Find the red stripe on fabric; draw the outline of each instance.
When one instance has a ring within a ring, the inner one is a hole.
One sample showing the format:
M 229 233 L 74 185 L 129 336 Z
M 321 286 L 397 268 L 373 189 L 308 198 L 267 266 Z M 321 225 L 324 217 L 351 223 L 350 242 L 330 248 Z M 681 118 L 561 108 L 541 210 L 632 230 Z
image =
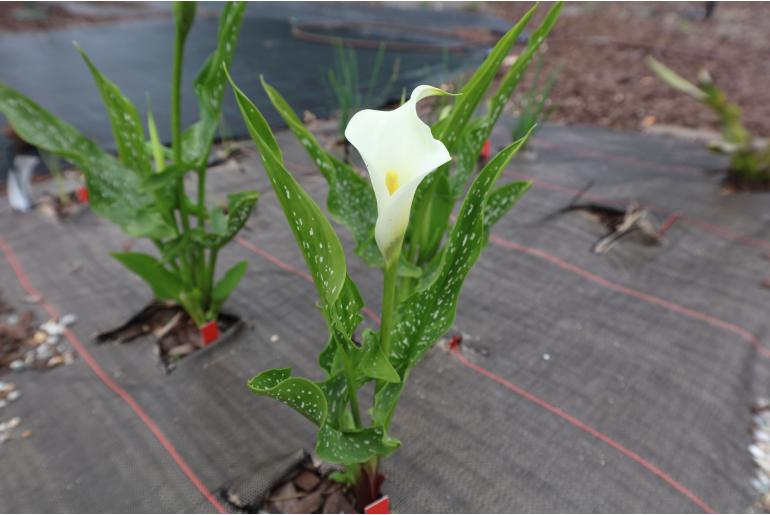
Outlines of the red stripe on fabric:
M 657 232 L 658 236 L 664 236 L 667 231 L 679 220 L 683 217 L 681 214 L 677 212 L 673 213 L 662 223 Z
M 228 513 L 226 509 L 206 487 L 200 479 L 181 456 L 157 424 L 143 409 L 132 396 L 112 379 L 73 332 L 67 328 L 64 334 L 83 360 L 103 384 L 125 401 L 141 421 L 148 428 L 175 463 L 218 513 Z M 0 238 L 0 248 L 23 288 L 31 295 L 42 299 L 42 296 L 31 283 L 24 269 L 9 244 Z M 42 306 L 52 318 L 59 318 L 59 312 L 50 304 L 41 300 Z
M 498 245 L 509 249 L 538 257 L 547 261 L 563 269 L 581 276 L 599 285 L 617 292 L 661 307 L 680 314 L 702 321 L 711 325 L 736 334 L 754 346 L 763 357 L 770 357 L 770 350 L 761 343 L 758 338 L 745 329 L 733 323 L 725 321 L 707 314 L 622 285 L 613 282 L 559 258 L 542 250 L 522 245 L 506 240 L 495 235 L 491 235 L 489 240 Z
M 302 278 L 309 282 L 314 284 L 312 277 L 307 273 L 296 268 L 270 253 L 260 248 L 239 236 L 235 236 L 235 241 L 246 249 L 262 257 L 282 269 L 292 274 Z M 367 307 L 363 307 L 362 312 L 375 322 L 379 323 L 380 320 L 378 315 L 374 311 Z
M 706 513 L 715 513 L 714 509 L 707 503 L 660 468 L 654 465 L 633 451 L 629 449 L 607 435 L 586 424 L 568 413 L 494 373 L 468 360 L 460 351 L 459 346 L 452 346 L 451 351 L 457 360 L 466 367 L 492 380 L 518 395 L 546 410 L 610 446 L 628 458 L 639 464 L 662 480 L 675 490 L 685 496 Z

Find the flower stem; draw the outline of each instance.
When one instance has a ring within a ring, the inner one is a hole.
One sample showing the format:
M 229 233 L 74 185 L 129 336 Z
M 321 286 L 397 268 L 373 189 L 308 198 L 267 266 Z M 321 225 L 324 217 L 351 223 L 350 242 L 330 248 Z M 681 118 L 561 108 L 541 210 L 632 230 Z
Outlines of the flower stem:
M 362 425 L 355 381 L 353 366 L 351 359 L 347 351 L 343 350 L 343 364 L 351 408 L 351 411 L 355 427 L 355 429 L 360 429 Z
M 171 110 L 172 147 L 175 164 L 180 164 L 182 160 L 181 121 L 181 86 L 182 68 L 184 51 L 185 35 L 177 32 L 174 49 L 172 78 L 171 101 L 172 101 Z M 184 183 L 182 177 L 178 181 L 177 189 L 178 205 L 183 227 L 186 233 L 189 229 L 189 224 L 187 210 L 183 201 L 184 191 Z
M 380 343 L 381 349 L 385 357 L 390 361 L 391 338 L 394 310 L 396 302 L 397 270 L 400 257 L 400 248 L 395 257 L 387 261 L 384 270 L 384 279 L 380 331 Z M 378 380 L 376 389 L 379 390 L 383 383 Z

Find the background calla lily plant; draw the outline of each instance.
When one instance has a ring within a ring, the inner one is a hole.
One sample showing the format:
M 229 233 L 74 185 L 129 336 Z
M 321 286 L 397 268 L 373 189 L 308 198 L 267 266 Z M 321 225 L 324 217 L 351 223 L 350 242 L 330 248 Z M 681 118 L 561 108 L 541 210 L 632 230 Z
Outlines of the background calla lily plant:
M 488 241 L 490 227 L 526 192 L 530 183 L 516 182 L 500 186 L 497 181 L 506 165 L 526 140 L 526 136 L 504 148 L 483 167 L 467 189 L 454 222 L 450 227 L 451 204 L 443 217 L 419 218 L 420 213 L 432 212 L 438 188 L 448 188 L 450 156 L 464 133 L 456 128 L 465 125 L 515 39 L 534 11 L 530 11 L 523 21 L 505 35 L 457 98 L 451 115 L 429 129 L 417 116 L 416 105 L 420 99 L 442 91 L 429 86 L 418 86 L 407 103 L 391 112 L 365 110 L 353 116 L 345 133 L 361 154 L 369 173 L 369 182 L 319 146 L 274 89 L 262 81 L 268 94 L 306 146 L 330 184 L 329 211 L 348 224 L 357 236 L 357 252 L 368 261 L 385 267 L 380 331 L 360 328 L 364 302 L 356 284 L 348 275 L 344 249 L 328 218 L 290 172 L 272 130 L 257 107 L 230 79 L 234 94 L 249 131 L 258 148 L 261 160 L 316 286 L 320 309 L 328 328 L 329 338 L 318 359 L 325 376 L 320 382 L 292 375 L 291 369 L 273 369 L 260 373 L 248 383 L 254 393 L 279 400 L 298 411 L 318 427 L 315 451 L 321 459 L 345 466 L 335 479 L 353 484 L 359 509 L 378 497 L 382 477 L 379 471 L 380 460 L 395 451 L 401 443 L 388 432 L 395 410 L 411 371 L 425 354 L 453 325 L 462 284 Z M 419 284 L 399 281 L 402 246 L 408 243 L 411 252 L 419 232 L 425 230 L 434 239 L 434 223 L 439 225 L 441 249 L 430 263 L 430 273 L 421 274 Z M 362 410 L 358 392 L 372 381 L 375 385 L 373 401 L 367 412 Z M 557 3 L 533 37 L 538 38 L 550 30 L 561 7 Z M 479 148 L 488 134 L 488 127 L 472 132 Z M 489 112 L 483 120 L 495 119 L 499 112 Z M 506 93 L 513 79 L 505 80 L 502 88 Z M 461 147 L 469 152 L 475 144 Z
M 71 161 L 85 173 L 91 205 L 96 212 L 120 226 L 129 236 L 149 238 L 158 250 L 160 258 L 140 252 L 116 252 L 113 256 L 148 283 L 157 298 L 173 300 L 180 304 L 199 326 L 216 319 L 220 308 L 246 272 L 246 262 L 238 263 L 215 282 L 218 251 L 243 227 L 257 201 L 257 193 L 253 191 L 235 193 L 229 196 L 226 210 L 206 203 L 206 174 L 208 159 L 217 127 L 225 85 L 224 66 L 232 61 L 246 4 L 242 2 L 224 4 L 220 18 L 217 47 L 205 62 L 193 85 L 198 102 L 200 120 L 183 132 L 181 128 L 181 83 L 184 46 L 196 14 L 196 4 L 191 2 L 174 3 L 175 33 L 171 93 L 172 149 L 161 145 L 152 112 L 147 115 L 147 138 L 137 109 L 118 87 L 103 75 L 82 49 L 78 48 L 100 91 L 112 126 L 118 157 L 113 157 L 64 121 L 60 120 L 28 98 L 0 83 L 0 109 L 19 136 L 38 148 Z M 192 200 L 185 191 L 184 178 L 190 172 L 197 174 L 197 200 Z

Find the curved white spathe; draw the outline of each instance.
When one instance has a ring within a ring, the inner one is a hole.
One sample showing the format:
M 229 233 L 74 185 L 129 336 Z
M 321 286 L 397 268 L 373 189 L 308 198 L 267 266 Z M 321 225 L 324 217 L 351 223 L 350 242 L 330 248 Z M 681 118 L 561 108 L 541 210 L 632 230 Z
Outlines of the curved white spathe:
M 375 228 L 375 239 L 387 262 L 394 258 L 393 254 L 398 250 L 407 227 L 412 203 L 417 187 L 428 174 L 452 159 L 443 143 L 433 138 L 430 127 L 418 117 L 416 107 L 418 101 L 429 96 L 447 94 L 442 90 L 431 86 L 421 85 L 414 89 L 408 102 L 393 111 L 363 110 L 355 114 L 347 125 L 345 136 L 361 155 L 369 173 L 377 201 L 378 216 Z

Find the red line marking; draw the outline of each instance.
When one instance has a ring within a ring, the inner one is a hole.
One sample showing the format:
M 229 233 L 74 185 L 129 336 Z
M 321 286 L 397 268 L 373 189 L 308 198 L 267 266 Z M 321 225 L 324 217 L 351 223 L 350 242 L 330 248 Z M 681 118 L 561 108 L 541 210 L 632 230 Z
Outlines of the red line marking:
M 675 490 L 689 499 L 706 513 L 715 513 L 714 509 L 707 503 L 660 468 L 654 465 L 607 435 L 593 428 L 570 414 L 490 371 L 468 360 L 460 351 L 457 344 L 449 346 L 453 355 L 463 365 L 503 386 L 521 397 L 532 402 L 608 445 L 628 458 L 636 462 L 661 479 Z
M 674 212 L 662 223 L 657 232 L 658 236 L 663 236 L 678 220 L 682 218 L 681 214 L 677 212 Z
M 738 234 L 731 231 L 724 227 L 682 214 L 678 213 L 681 221 L 700 228 L 709 232 L 720 238 L 749 246 L 764 248 L 770 250 L 770 241 Z M 504 175 L 511 177 L 532 181 L 535 186 L 573 196 L 581 192 L 580 190 L 560 185 L 529 176 L 510 170 L 505 170 Z M 585 192 L 581 197 L 612 205 L 621 206 L 625 206 L 625 202 L 621 200 L 608 198 L 603 196 Z M 671 210 L 645 203 L 645 207 L 660 214 L 672 214 Z
M 131 409 L 153 434 L 172 459 L 198 490 L 204 496 L 217 512 L 223 514 L 228 513 L 224 507 L 206 487 L 200 479 L 181 456 L 153 419 L 145 412 L 134 398 L 111 378 L 92 355 L 85 346 L 71 330 L 67 329 L 64 334 L 81 357 L 102 382 L 106 386 L 126 402 Z M 43 298 L 31 283 L 24 269 L 9 244 L 0 237 L 0 248 L 23 288 L 32 296 Z M 52 318 L 59 318 L 59 313 L 55 307 L 43 300 L 41 304 Z
M 235 236 L 235 241 L 243 247 L 252 252 L 257 254 L 280 268 L 309 282 L 314 284 L 312 277 L 307 273 L 296 268 L 270 253 L 260 248 L 239 236 Z M 372 310 L 366 306 L 362 308 L 362 312 L 375 322 L 379 323 L 381 318 Z
M 292 266 L 269 253 L 261 249 L 250 242 L 239 236 L 235 236 L 235 241 L 243 247 L 252 252 L 257 254 L 282 269 L 290 273 L 301 277 L 307 281 L 313 283 L 312 277 L 307 273 Z
M 733 333 L 739 336 L 756 348 L 760 355 L 770 358 L 770 349 L 764 346 L 757 337 L 742 327 L 707 314 L 619 284 L 613 282 L 559 258 L 542 250 L 522 245 L 506 240 L 495 235 L 491 235 L 489 240 L 496 244 L 515 251 L 535 256 L 545 260 L 563 269 L 579 275 L 599 285 L 622 294 L 650 303 L 680 314 L 702 321 L 708 324 Z

